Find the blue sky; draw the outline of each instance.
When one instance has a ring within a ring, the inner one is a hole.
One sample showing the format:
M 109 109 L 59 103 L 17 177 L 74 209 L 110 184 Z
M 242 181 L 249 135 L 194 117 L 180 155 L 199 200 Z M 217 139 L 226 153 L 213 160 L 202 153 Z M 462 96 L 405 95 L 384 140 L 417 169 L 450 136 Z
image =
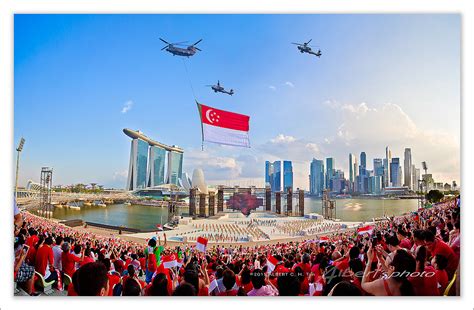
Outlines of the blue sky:
M 52 166 L 55 171 L 55 183 L 96 182 L 110 186 L 123 187 L 128 166 L 129 140 L 122 132 L 123 128 L 139 129 L 152 138 L 167 144 L 177 144 L 185 149 L 185 171 L 191 174 L 193 168 L 202 167 L 208 181 L 220 182 L 231 179 L 262 181 L 265 160 L 286 159 L 295 161 L 295 184 L 306 188 L 309 161 L 313 158 L 336 157 L 336 167 L 346 171 L 348 153 L 366 151 L 370 169 L 372 158 L 383 156 L 385 145 L 390 145 L 396 156 L 403 156 L 403 148 L 411 146 L 415 164 L 428 161 L 432 174 L 440 181 L 460 180 L 460 15 L 436 15 L 15 15 L 15 96 L 14 137 L 17 142 L 22 135 L 27 139 L 22 157 L 21 185 L 29 179 L 38 180 L 41 166 Z M 201 136 L 199 118 L 189 83 L 190 79 L 199 102 L 251 116 L 251 150 L 207 145 L 204 152 L 200 152 Z M 203 51 L 184 61 L 189 69 L 189 79 L 182 59 L 159 50 L 164 46 L 159 36 L 171 42 L 204 40 L 198 45 Z M 322 49 L 322 58 L 299 53 L 292 43 L 310 40 Z M 214 93 L 203 85 L 215 83 L 217 79 L 237 92 L 233 97 Z

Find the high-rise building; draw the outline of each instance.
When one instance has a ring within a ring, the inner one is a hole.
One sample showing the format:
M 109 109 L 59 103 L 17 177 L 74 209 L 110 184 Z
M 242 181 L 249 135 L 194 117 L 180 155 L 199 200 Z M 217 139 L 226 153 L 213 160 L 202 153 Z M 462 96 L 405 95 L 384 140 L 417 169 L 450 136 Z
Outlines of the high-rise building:
M 270 162 L 269 161 L 265 161 L 265 186 L 270 186 L 271 188 L 271 177 L 270 177 L 272 172 L 270 171 L 272 166 Z
M 360 161 L 361 163 L 359 167 L 358 191 L 361 193 L 368 193 L 368 178 L 367 169 L 366 154 L 365 152 L 361 152 L 360 157 Z
M 265 180 L 267 184 L 266 185 L 270 186 L 272 192 L 282 191 L 281 183 L 282 185 L 282 174 L 281 161 L 276 161 L 272 163 L 267 161 L 266 160 L 265 167 Z
M 324 189 L 325 176 L 324 167 L 324 161 L 313 158 L 312 162 L 310 164 L 310 177 L 309 175 L 310 183 L 310 192 L 312 195 L 316 195 L 321 196 Z
M 344 174 L 342 170 L 336 170 L 335 169 L 334 174 L 331 180 L 331 192 L 340 193 L 342 193 L 345 189 L 345 181 Z
M 285 192 L 289 191 L 287 190 L 289 189 L 293 190 L 293 177 L 292 162 L 290 161 L 283 161 L 283 187 Z
M 164 148 L 157 146 L 149 146 L 149 161 L 148 178 L 147 187 L 151 187 L 163 184 L 165 184 L 165 168 L 167 160 L 166 153 L 168 152 Z
M 375 176 L 378 176 L 383 177 L 384 173 L 384 169 L 383 160 L 380 158 L 374 158 L 373 161 L 374 170 L 373 171 Z
M 179 185 L 182 174 L 183 150 L 176 146 L 169 146 L 153 140 L 149 138 L 141 132 L 128 129 L 122 131 L 128 136 L 132 138 L 131 144 L 130 161 L 126 189 L 132 191 L 160 185 L 165 183 Z
M 334 170 L 335 164 L 334 158 L 326 158 L 326 177 L 325 188 L 331 189 L 331 180 L 334 174 Z
M 281 183 L 282 185 L 281 178 L 282 176 L 281 161 L 276 161 L 272 163 L 273 167 L 273 184 L 274 186 L 273 191 L 280 191 L 282 190 Z
M 171 152 L 168 152 L 168 162 L 169 160 L 168 167 L 169 167 L 168 172 L 168 184 L 173 184 L 178 185 L 179 183 L 179 179 L 181 178 L 182 174 L 182 172 L 183 154 L 178 152 L 173 151 L 169 151 Z
M 404 186 L 406 186 L 410 189 L 413 189 L 412 176 L 412 160 L 411 149 L 409 148 L 405 148 L 404 155 Z
M 391 179 L 390 181 L 391 175 L 390 167 L 391 163 L 391 152 L 388 146 L 387 145 L 385 152 L 384 169 L 384 187 L 390 187 L 391 185 Z
M 351 152 L 349 155 L 349 180 L 351 184 L 354 180 L 353 165 L 354 164 L 353 161 L 353 155 Z
M 369 181 L 370 187 L 369 185 L 370 190 L 369 192 L 374 195 L 380 195 L 382 191 L 382 176 L 380 175 L 374 175 L 369 177 Z
M 361 168 L 362 166 L 365 170 L 367 168 L 366 161 L 366 154 L 365 152 L 361 152 L 360 156 Z
M 401 171 L 400 162 L 399 158 L 392 158 L 390 166 L 390 176 L 391 186 L 394 187 L 400 187 L 401 185 Z
M 359 182 L 358 164 L 358 160 L 356 156 L 354 159 L 354 166 L 353 170 L 354 174 L 353 191 L 354 192 L 358 192 L 359 190 L 358 182 Z

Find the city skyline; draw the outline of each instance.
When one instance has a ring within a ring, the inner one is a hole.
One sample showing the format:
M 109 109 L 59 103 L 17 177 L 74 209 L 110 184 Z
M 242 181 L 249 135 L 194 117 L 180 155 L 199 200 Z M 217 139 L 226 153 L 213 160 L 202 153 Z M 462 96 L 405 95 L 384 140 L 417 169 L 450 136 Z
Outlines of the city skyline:
M 403 158 L 404 149 L 410 146 L 416 167 L 426 160 L 434 179 L 449 183 L 455 179 L 460 184 L 460 15 L 303 15 L 299 16 L 277 15 L 202 16 L 150 15 L 137 16 L 125 15 L 44 15 L 36 16 L 16 14 L 15 19 L 15 116 L 14 140 L 25 137 L 19 184 L 24 186 L 29 179 L 38 181 L 42 165 L 54 167 L 56 184 L 86 183 L 95 182 L 109 187 L 126 188 L 131 143 L 121 132 L 122 128 L 139 129 L 167 144 L 177 144 L 186 151 L 182 171 L 191 174 L 194 168 L 202 168 L 210 184 L 233 180 L 262 182 L 265 161 L 287 159 L 293 162 L 294 187 L 308 188 L 308 168 L 312 158 L 335 158 L 336 166 L 348 175 L 349 155 L 365 151 L 368 158 L 385 158 L 384 148 L 389 144 L 393 157 Z M 198 117 L 189 83 L 191 79 L 196 96 L 202 102 L 250 115 L 250 139 L 252 148 L 247 150 L 206 144 L 202 152 Z M 203 39 L 200 53 L 185 62 L 189 71 L 188 76 L 181 60 L 161 51 L 158 34 L 172 41 Z M 319 59 L 300 54 L 289 42 L 308 40 L 311 37 L 320 45 L 324 55 Z M 213 94 L 203 86 L 217 79 L 236 89 L 236 94 L 230 98 Z M 43 123 L 45 117 L 52 117 L 55 122 Z M 367 167 L 371 170 L 372 160 L 367 160 Z

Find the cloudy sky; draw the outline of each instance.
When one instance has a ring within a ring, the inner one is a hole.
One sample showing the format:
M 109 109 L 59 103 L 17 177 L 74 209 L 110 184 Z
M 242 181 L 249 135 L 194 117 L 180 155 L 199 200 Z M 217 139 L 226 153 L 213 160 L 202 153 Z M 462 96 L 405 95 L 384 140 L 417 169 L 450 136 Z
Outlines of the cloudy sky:
M 24 184 L 28 179 L 39 180 L 41 166 L 54 167 L 54 183 L 95 182 L 114 187 L 124 187 L 128 166 L 130 141 L 122 132 L 123 128 L 139 129 L 152 138 L 167 144 L 175 144 L 184 148 L 184 170 L 191 175 L 194 168 L 202 168 L 209 183 L 263 185 L 264 160 L 290 160 L 294 162 L 295 186 L 308 189 L 309 162 L 314 158 L 335 157 L 336 168 L 348 171 L 348 153 L 367 152 L 369 170 L 374 157 L 383 157 L 385 146 L 390 146 L 393 157 L 402 157 L 405 146 L 412 148 L 413 162 L 419 167 L 424 160 L 437 181 L 450 182 L 460 178 L 460 15 L 403 15 L 62 15 L 15 15 L 15 141 L 26 138 L 19 184 Z M 194 96 L 200 102 L 217 108 L 250 115 L 250 149 L 208 144 L 201 151 L 201 129 Z M 176 57 L 159 50 L 164 46 L 158 37 L 174 42 L 204 40 L 198 45 L 203 51 L 189 59 Z M 322 50 L 322 58 L 299 53 L 292 43 L 310 40 Z M 224 86 L 236 90 L 234 96 L 213 93 L 205 85 L 215 83 L 219 79 Z

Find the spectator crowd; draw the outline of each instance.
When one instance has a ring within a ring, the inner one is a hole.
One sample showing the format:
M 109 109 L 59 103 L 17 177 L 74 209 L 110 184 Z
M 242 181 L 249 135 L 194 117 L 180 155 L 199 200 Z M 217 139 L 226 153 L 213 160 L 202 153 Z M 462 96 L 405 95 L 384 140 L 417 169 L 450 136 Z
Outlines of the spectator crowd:
M 15 206 L 14 282 L 31 296 L 42 293 L 38 284 L 42 282 L 51 283 L 55 290 L 62 291 L 69 296 L 327 296 L 434 296 L 459 294 L 460 230 L 460 199 L 456 198 L 407 214 L 378 221 L 370 225 L 368 230 L 346 229 L 302 241 L 291 241 L 272 244 L 240 244 L 232 246 L 210 245 L 199 243 L 204 238 L 198 238 L 196 245 L 188 243 L 178 246 L 169 245 L 164 234 L 162 239 L 156 235 L 142 244 L 115 237 L 107 237 L 91 233 L 83 229 L 71 228 L 26 212 L 19 212 Z M 232 231 L 235 227 L 221 227 Z

